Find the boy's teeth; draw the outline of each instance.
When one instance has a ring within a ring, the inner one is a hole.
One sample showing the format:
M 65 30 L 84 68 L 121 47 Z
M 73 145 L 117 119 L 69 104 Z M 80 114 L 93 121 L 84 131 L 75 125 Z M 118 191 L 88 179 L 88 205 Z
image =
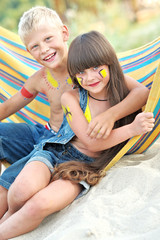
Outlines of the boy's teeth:
M 45 60 L 49 60 L 53 55 L 46 57 Z
M 45 58 L 45 60 L 49 60 L 51 58 L 55 55 L 55 53 Z

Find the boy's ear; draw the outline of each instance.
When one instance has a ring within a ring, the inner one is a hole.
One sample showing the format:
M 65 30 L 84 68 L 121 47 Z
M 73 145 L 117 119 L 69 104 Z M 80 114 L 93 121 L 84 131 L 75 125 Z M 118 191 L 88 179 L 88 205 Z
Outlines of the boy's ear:
M 64 41 L 68 41 L 69 37 L 69 31 L 66 25 L 63 25 L 62 31 L 63 35 L 63 39 Z

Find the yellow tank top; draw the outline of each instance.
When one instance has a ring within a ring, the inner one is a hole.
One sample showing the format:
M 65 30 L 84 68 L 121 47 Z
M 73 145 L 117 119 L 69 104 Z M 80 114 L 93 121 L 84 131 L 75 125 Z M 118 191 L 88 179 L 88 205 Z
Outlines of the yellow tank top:
M 89 123 L 92 119 L 90 110 L 89 105 L 89 96 L 87 96 L 87 104 L 84 115 L 86 118 Z

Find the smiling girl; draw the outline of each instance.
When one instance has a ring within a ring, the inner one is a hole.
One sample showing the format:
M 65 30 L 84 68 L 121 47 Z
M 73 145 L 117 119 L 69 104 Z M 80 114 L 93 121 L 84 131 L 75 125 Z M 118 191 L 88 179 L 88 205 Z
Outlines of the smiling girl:
M 124 145 L 129 138 L 151 131 L 154 125 L 153 113 L 140 113 L 141 109 L 134 113 L 115 122 L 114 127 L 110 134 L 106 139 L 102 138 L 98 139 L 92 138 L 86 134 L 89 122 L 96 116 L 108 110 L 112 107 L 119 104 L 128 94 L 132 87 L 137 84 L 134 79 L 130 82 L 126 82 L 125 78 L 115 52 L 111 45 L 103 35 L 95 31 L 91 31 L 91 32 L 78 36 L 70 45 L 68 56 L 68 70 L 71 77 L 77 88 L 63 94 L 61 98 L 62 105 L 68 121 L 76 136 L 71 142 L 74 147 L 84 154 L 95 159 L 90 163 L 85 163 L 77 159 L 59 165 L 54 173 L 53 179 L 57 179 L 60 177 L 77 182 L 84 180 L 91 185 L 95 185 L 104 174 L 102 170 L 112 159 L 116 154 Z M 82 101 L 86 103 L 84 110 L 81 105 Z M 136 98 L 135 102 L 139 100 Z

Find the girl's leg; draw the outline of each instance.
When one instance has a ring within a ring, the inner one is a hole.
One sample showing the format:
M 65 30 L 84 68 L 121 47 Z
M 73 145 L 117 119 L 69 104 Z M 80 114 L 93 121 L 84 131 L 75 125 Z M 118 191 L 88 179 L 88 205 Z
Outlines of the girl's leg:
M 38 161 L 34 161 L 29 163 L 24 167 L 11 186 L 8 191 L 8 210 L 1 220 L 0 224 L 4 221 L 15 212 L 19 210 L 24 204 L 24 203 L 40 190 L 47 186 L 50 181 L 51 175 L 51 173 L 49 169 L 44 163 Z
M 8 190 L 4 188 L 1 186 L 0 187 L 0 220 L 6 212 L 7 212 L 8 208 L 7 198 Z
M 73 183 L 67 180 L 60 179 L 53 182 L 43 189 L 35 194 L 35 195 L 26 202 L 22 208 L 11 216 L 4 222 L 0 226 L 0 239 L 3 240 L 15 237 L 33 230 L 40 224 L 45 217 L 64 208 L 68 205 L 77 197 L 81 190 L 81 185 Z

